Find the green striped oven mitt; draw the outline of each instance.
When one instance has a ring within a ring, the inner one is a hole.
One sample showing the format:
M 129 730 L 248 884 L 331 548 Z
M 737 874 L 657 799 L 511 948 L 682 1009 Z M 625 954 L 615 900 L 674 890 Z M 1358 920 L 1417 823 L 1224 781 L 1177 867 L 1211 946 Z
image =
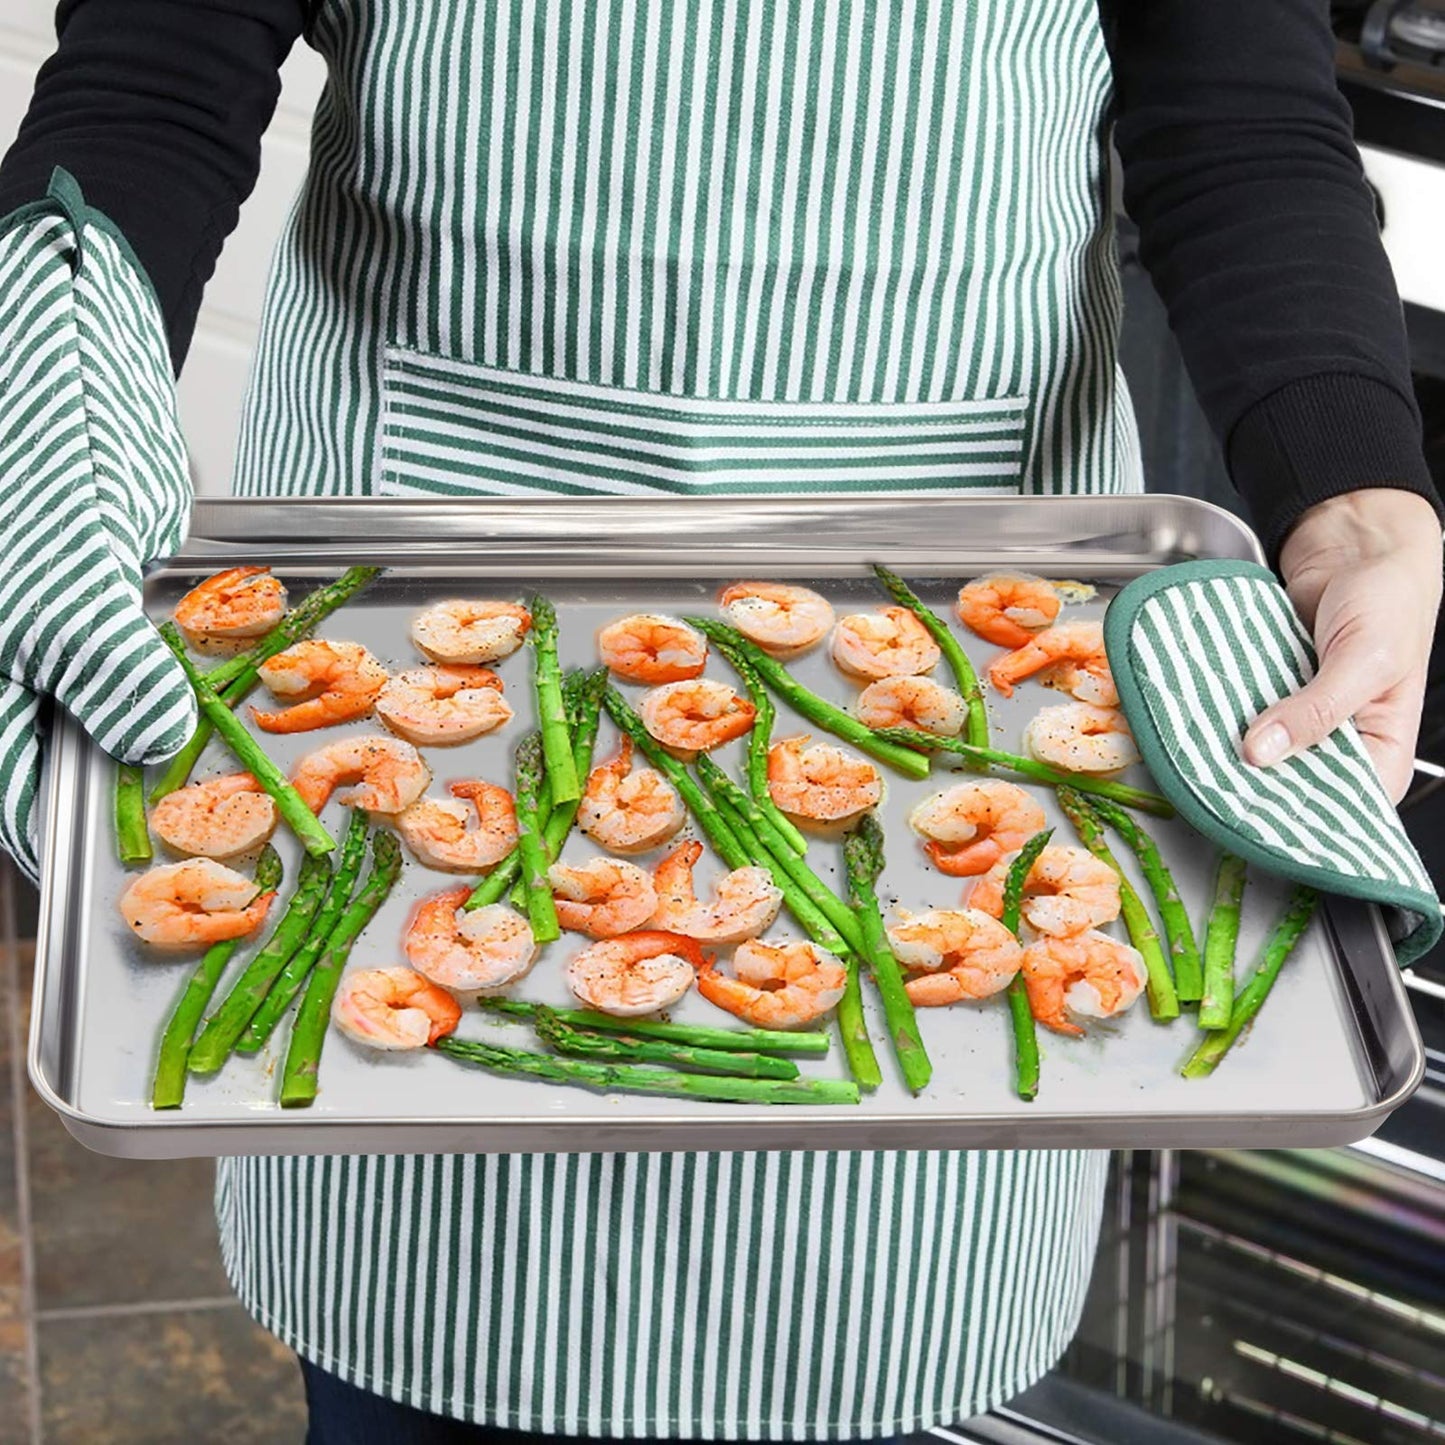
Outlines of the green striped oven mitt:
M 46 196 L 0 219 L 0 841 L 33 879 L 37 875 L 36 826 L 45 697 L 53 697 L 71 712 L 103 749 L 128 762 L 160 761 L 182 745 L 195 724 L 194 701 L 185 677 L 141 609 L 143 566 L 179 547 L 188 521 L 191 491 L 164 331 L 157 301 L 127 244 L 103 215 L 87 207 L 73 178 L 57 169 Z
M 1264 870 L 1329 891 L 1385 905 L 1398 960 L 1407 964 L 1434 945 L 1442 931 L 1441 906 L 1425 868 L 1407 836 L 1353 725 L 1344 725 L 1319 745 L 1265 770 L 1242 761 L 1241 737 L 1254 716 L 1312 678 L 1317 659 L 1308 633 L 1275 575 L 1254 563 L 1200 560 L 1162 569 L 1130 582 L 1112 601 L 1105 620 L 1106 648 L 1123 707 L 1143 757 L 1160 787 L 1197 831 Z

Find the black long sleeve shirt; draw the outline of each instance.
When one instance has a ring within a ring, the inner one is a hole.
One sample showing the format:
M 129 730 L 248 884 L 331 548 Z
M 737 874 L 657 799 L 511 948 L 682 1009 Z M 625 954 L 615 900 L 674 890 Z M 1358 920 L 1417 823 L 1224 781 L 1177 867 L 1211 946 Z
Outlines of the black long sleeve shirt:
M 1124 167 L 1125 205 L 1140 228 L 1141 256 L 1166 306 L 1198 394 L 1271 556 L 1306 507 L 1347 490 L 1384 485 L 1415 491 L 1439 505 L 1423 458 L 1401 309 L 1353 142 L 1349 112 L 1336 87 L 1326 0 L 1098 0 L 1115 77 L 1115 139 Z M 57 53 L 44 65 L 19 135 L 0 167 L 0 216 L 42 193 L 55 165 L 73 172 L 88 198 L 125 232 L 159 295 L 175 366 L 183 361 L 206 282 L 260 169 L 260 141 L 277 101 L 281 63 L 308 23 L 308 0 L 60 0 Z

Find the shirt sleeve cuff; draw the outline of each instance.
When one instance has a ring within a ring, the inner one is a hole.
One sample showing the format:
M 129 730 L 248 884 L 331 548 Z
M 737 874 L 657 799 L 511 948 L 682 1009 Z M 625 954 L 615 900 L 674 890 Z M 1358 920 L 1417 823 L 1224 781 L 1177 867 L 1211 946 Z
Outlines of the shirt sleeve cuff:
M 1248 504 L 1272 566 L 1289 531 L 1307 509 L 1334 496 L 1356 490 L 1379 487 L 1410 491 L 1428 499 L 1445 522 L 1445 511 L 1424 458 L 1419 417 L 1414 405 L 1393 387 L 1370 377 L 1354 374 L 1324 374 L 1293 382 L 1258 401 L 1236 424 L 1228 441 L 1228 465 L 1235 485 Z

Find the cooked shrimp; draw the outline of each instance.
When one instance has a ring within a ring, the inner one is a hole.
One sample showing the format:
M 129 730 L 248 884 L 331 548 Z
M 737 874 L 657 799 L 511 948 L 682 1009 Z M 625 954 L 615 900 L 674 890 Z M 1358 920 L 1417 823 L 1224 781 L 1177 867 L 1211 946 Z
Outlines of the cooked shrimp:
M 156 835 L 177 852 L 223 859 L 249 852 L 269 838 L 277 823 L 276 804 L 249 772 L 242 772 L 209 779 L 183 787 L 163 798 L 152 810 L 151 825 Z
M 1044 809 L 1019 786 L 1000 779 L 961 782 L 921 802 L 908 817 L 911 828 L 926 840 L 925 849 L 936 867 L 947 876 L 962 877 L 986 873 L 1003 855 L 1014 853 L 1046 824 Z
M 960 694 L 930 678 L 918 676 L 895 676 L 876 680 L 868 684 L 858 696 L 856 710 L 859 720 L 872 728 L 904 726 L 946 737 L 956 737 L 962 732 L 968 717 L 967 705 Z
M 1065 693 L 1082 703 L 1103 707 L 1116 707 L 1119 701 L 1118 691 L 1107 665 L 1103 667 L 1065 662 L 1046 669 L 1037 675 L 1043 685 Z
M 700 632 L 682 621 L 665 615 L 638 613 L 621 618 L 600 629 L 597 639 L 600 659 L 616 676 L 638 683 L 659 684 L 695 678 L 703 671 L 707 656 L 707 641 Z
M 767 772 L 770 795 L 778 807 L 796 819 L 834 824 L 854 818 L 877 804 L 882 796 L 882 776 L 871 763 L 829 743 L 810 743 L 807 734 L 781 740 L 770 747 Z
M 905 984 L 906 991 L 915 1005 L 940 1006 L 963 1000 L 990 997 L 1006 988 L 1021 966 L 1022 948 L 1017 939 L 1000 921 L 979 909 L 929 910 L 891 925 L 886 931 L 894 953 L 903 969 L 919 974 Z
M 567 963 L 563 974 L 574 995 L 586 1005 L 615 1016 L 630 1017 L 655 1013 L 679 1001 L 692 985 L 696 974 L 707 962 L 696 940 L 663 931 L 647 930 L 593 943 Z
M 185 594 L 176 605 L 173 616 L 176 623 L 194 644 L 258 637 L 271 630 L 285 614 L 286 589 L 264 566 L 233 567 L 210 577 Z
M 738 694 L 730 685 L 704 678 L 663 684 L 645 693 L 638 706 L 638 711 L 649 733 L 665 747 L 690 756 L 713 749 L 748 732 L 752 726 L 756 711 L 752 702 Z
M 455 997 L 410 968 L 399 967 L 357 970 L 343 977 L 332 1005 L 332 1019 L 339 1029 L 358 1043 L 381 1050 L 400 1051 L 424 1047 L 455 1031 L 463 1013 Z
M 503 697 L 501 679 L 491 669 L 473 664 L 439 664 L 405 670 L 386 681 L 376 700 L 376 713 L 389 729 L 415 744 L 433 746 L 459 744 L 500 728 L 513 717 L 513 710 Z
M 505 601 L 456 599 L 439 602 L 428 607 L 412 621 L 411 638 L 422 652 L 435 661 L 445 663 L 478 664 L 496 661 L 513 653 L 522 643 L 532 624 L 531 613 L 521 605 Z
M 686 935 L 703 942 L 730 944 L 756 937 L 772 923 L 781 905 L 783 894 L 766 868 L 748 865 L 731 871 L 716 882 L 712 902 L 701 901 L 695 896 L 692 872 L 703 851 L 702 844 L 692 840 L 679 846 L 658 864 L 653 875 L 657 903 L 653 919 L 654 927 Z
M 772 944 L 754 940 L 739 945 L 732 958 L 733 977 L 719 972 L 711 959 L 698 975 L 698 989 L 710 1002 L 757 1027 L 783 1030 L 806 1026 L 829 1012 L 843 997 L 848 976 L 844 963 L 811 941 Z
M 251 708 L 256 725 L 270 733 L 294 733 L 354 720 L 368 714 L 388 679 L 387 669 L 364 647 L 357 643 L 309 639 L 294 644 L 257 667 L 258 676 L 275 697 L 299 699 L 294 705 L 273 713 Z
M 430 769 L 410 742 L 380 734 L 337 740 L 303 757 L 292 774 L 291 781 L 313 812 L 320 812 L 336 787 L 346 783 L 361 784 L 339 798 L 344 805 L 387 814 L 400 813 L 423 795 L 431 777 Z
M 552 864 L 547 875 L 553 891 L 558 919 L 562 927 L 600 939 L 611 938 L 641 927 L 651 918 L 657 906 L 657 896 L 652 876 L 639 865 L 614 859 L 598 858 L 581 865 Z
M 492 867 L 510 852 L 519 838 L 513 796 L 502 786 L 478 780 L 463 780 L 448 785 L 454 799 L 420 799 L 397 814 L 394 823 L 404 842 L 421 862 L 436 869 L 475 872 Z
M 578 825 L 582 832 L 608 851 L 625 854 L 646 851 L 670 840 L 686 820 L 686 809 L 665 775 L 651 768 L 632 769 L 633 745 L 630 738 L 623 736 L 618 756 L 593 768 L 586 781 L 578 815 Z
M 1120 912 L 1119 877 L 1112 868 L 1083 848 L 1071 846 L 1048 846 L 1042 850 L 1025 880 L 1021 912 L 1024 919 L 1039 932 L 1063 937 L 1114 920 Z M 967 900 L 968 906 L 999 917 L 1003 909 L 1003 891 L 1012 858 L 1005 856 L 976 882 Z
M 462 907 L 472 890 L 466 885 L 428 896 L 417 903 L 403 941 L 409 963 L 433 983 L 464 993 L 489 992 L 507 987 L 528 973 L 537 955 L 537 944 L 526 916 L 505 904 L 494 904 L 466 912 Z
M 764 650 L 777 657 L 794 656 L 819 642 L 833 625 L 835 613 L 831 604 L 818 593 L 805 587 L 773 582 L 738 582 L 724 589 L 719 600 L 728 623 Z
M 995 660 L 988 669 L 989 680 L 1005 696 L 1010 696 L 1015 684 L 1037 674 L 1040 681 L 1069 693 L 1081 701 L 1103 706 L 1114 706 L 1118 700 L 1103 640 L 1102 622 L 1094 620 L 1080 620 L 1049 627 L 1015 650 Z
M 914 613 L 900 605 L 865 613 L 848 615 L 839 620 L 833 632 L 831 648 L 834 660 L 845 673 L 868 680 L 894 676 L 909 676 L 930 672 L 940 661 L 941 653 L 937 644 Z
M 1115 772 L 1139 761 L 1139 755 L 1123 712 L 1078 702 L 1043 708 L 1025 728 L 1024 743 L 1028 752 L 1038 760 L 1067 771 L 1096 774 Z
M 984 640 L 1009 648 L 1022 648 L 1033 640 L 1034 635 L 1054 622 L 1060 611 L 1062 599 L 1053 583 L 1030 574 L 1004 572 L 980 577 L 966 584 L 957 595 L 957 614 L 961 621 Z
M 1085 1017 L 1108 1018 L 1123 1012 L 1133 1004 L 1145 987 L 1147 976 L 1142 956 L 1134 947 L 1091 929 L 1068 937 L 1042 937 L 1023 951 L 1022 970 L 1031 1010 L 1037 1021 L 1062 1034 L 1081 1035 L 1084 1031 L 1068 1019 L 1066 1010 Z
M 211 859 L 193 858 L 180 862 L 155 866 L 134 879 L 120 896 L 119 907 L 124 920 L 143 941 L 165 949 L 184 949 L 247 936 L 261 925 L 275 891 L 262 893 L 251 879 Z

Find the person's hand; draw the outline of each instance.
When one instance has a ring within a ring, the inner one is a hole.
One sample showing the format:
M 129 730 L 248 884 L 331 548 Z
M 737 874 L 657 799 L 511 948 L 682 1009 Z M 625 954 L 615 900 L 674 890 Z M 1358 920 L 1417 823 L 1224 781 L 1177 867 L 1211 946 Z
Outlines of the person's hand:
M 1442 583 L 1442 537 L 1440 523 L 1430 503 L 1411 492 L 1382 488 L 1358 490 L 1328 500 L 1306 511 L 1285 540 L 1280 561 L 1290 598 L 1314 637 L 1320 660 L 1317 675 L 1295 694 L 1264 711 L 1249 727 L 1243 743 L 1245 761 L 1265 767 L 1318 743 L 1352 717 L 1390 797 L 1397 802 L 1409 786 L 1429 658 Z

